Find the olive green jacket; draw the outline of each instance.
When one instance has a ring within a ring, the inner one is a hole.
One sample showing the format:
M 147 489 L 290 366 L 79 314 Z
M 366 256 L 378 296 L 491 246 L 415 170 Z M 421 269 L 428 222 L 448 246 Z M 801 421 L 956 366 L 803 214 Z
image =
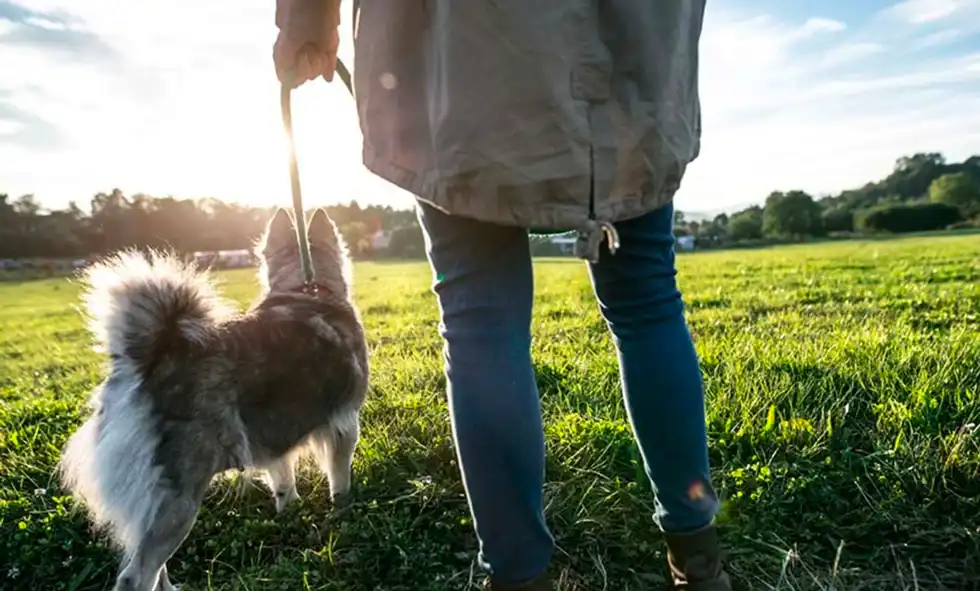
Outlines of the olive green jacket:
M 638 216 L 671 202 L 688 164 L 699 154 L 701 121 L 698 87 L 698 47 L 706 0 L 360 0 L 355 28 L 354 87 L 363 139 L 363 158 L 367 169 L 448 213 L 501 224 L 547 230 L 578 230 L 582 243 L 578 255 L 595 260 L 603 233 L 614 222 Z

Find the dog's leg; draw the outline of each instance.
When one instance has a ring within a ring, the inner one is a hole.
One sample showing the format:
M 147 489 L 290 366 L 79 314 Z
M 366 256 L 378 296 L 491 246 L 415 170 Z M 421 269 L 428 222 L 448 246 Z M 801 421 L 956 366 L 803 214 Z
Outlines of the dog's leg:
M 324 442 L 326 448 L 320 457 L 322 469 L 326 472 L 330 484 L 331 498 L 336 499 L 349 491 L 351 483 L 351 470 L 352 460 L 359 437 L 359 416 L 355 411 L 342 421 L 336 422 L 332 425 Z
M 287 454 L 274 463 L 270 465 L 267 469 L 271 482 L 271 487 L 274 498 L 277 513 L 281 513 L 288 504 L 299 499 L 295 483 L 295 459 L 291 454 Z
M 155 591 L 159 582 L 167 577 L 163 567 L 184 540 L 192 528 L 199 510 L 199 503 L 186 496 L 166 498 L 161 504 L 153 521 L 143 537 L 139 541 L 130 561 L 117 578 L 114 591 Z M 168 588 L 161 585 L 162 589 Z
M 166 563 L 161 569 L 156 590 L 157 591 L 179 591 L 179 586 L 173 584 L 169 579 Z

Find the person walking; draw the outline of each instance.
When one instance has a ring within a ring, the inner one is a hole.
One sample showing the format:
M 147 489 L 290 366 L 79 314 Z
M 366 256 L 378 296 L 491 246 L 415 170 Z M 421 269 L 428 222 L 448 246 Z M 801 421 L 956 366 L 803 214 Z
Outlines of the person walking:
M 530 356 L 533 289 L 529 232 L 576 231 L 575 254 L 586 262 L 598 305 L 616 344 L 625 406 L 654 494 L 654 522 L 664 533 L 674 588 L 695 591 L 731 590 L 713 520 L 719 508 L 709 472 L 702 376 L 676 281 L 672 200 L 689 163 L 699 155 L 701 132 L 697 55 L 706 0 L 428 0 L 412 2 L 361 0 L 355 7 L 353 85 L 363 141 L 363 162 L 372 173 L 415 195 L 440 313 L 450 416 L 460 469 L 480 547 L 479 558 L 494 591 L 551 589 L 549 568 L 555 545 L 543 514 L 544 442 L 540 403 Z M 279 78 L 295 86 L 318 77 L 333 80 L 339 36 L 340 0 L 277 0 L 274 60 Z

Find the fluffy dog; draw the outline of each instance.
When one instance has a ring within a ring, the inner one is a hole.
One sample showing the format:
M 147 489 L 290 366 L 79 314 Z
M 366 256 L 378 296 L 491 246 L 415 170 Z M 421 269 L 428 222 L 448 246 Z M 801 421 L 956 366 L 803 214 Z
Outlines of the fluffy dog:
M 293 221 L 283 209 L 272 218 L 257 249 L 262 294 L 247 313 L 238 313 L 218 297 L 206 274 L 168 254 L 125 251 L 95 264 L 83 274 L 90 328 L 109 359 L 107 378 L 91 393 L 92 415 L 67 442 L 59 467 L 63 484 L 85 503 L 96 525 L 107 528 L 124 553 L 114 591 L 168 591 L 175 588 L 167 576 L 166 563 L 190 532 L 212 477 L 224 471 L 254 469 L 266 473 L 278 512 L 297 497 L 294 468 L 298 459 L 310 451 L 329 479 L 331 498 L 349 490 L 352 458 L 359 436 L 359 413 L 365 398 L 369 376 L 367 347 L 359 315 L 349 296 L 350 265 L 342 238 L 324 210 L 318 210 L 309 222 L 308 235 L 317 284 L 310 290 L 304 283 Z

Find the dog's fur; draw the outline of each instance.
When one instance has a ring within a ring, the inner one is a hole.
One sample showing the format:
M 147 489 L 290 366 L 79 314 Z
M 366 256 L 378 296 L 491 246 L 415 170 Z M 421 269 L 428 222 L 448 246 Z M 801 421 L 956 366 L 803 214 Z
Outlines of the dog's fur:
M 262 294 L 249 311 L 240 315 L 217 296 L 206 274 L 167 254 L 124 251 L 97 263 L 84 273 L 91 330 L 109 359 L 108 377 L 91 394 L 92 415 L 68 441 L 59 468 L 63 483 L 86 505 L 96 525 L 107 528 L 124 553 L 115 591 L 173 590 L 165 564 L 190 532 L 211 479 L 222 471 L 253 469 L 266 472 L 278 512 L 297 497 L 294 475 L 296 461 L 310 451 L 329 479 L 331 498 L 349 490 L 352 456 L 359 437 L 359 415 L 369 380 L 368 355 L 360 317 L 349 296 L 350 265 L 343 239 L 323 209 L 315 212 L 307 228 L 318 290 L 314 295 L 305 291 L 293 221 L 284 210 L 277 211 L 257 249 Z

